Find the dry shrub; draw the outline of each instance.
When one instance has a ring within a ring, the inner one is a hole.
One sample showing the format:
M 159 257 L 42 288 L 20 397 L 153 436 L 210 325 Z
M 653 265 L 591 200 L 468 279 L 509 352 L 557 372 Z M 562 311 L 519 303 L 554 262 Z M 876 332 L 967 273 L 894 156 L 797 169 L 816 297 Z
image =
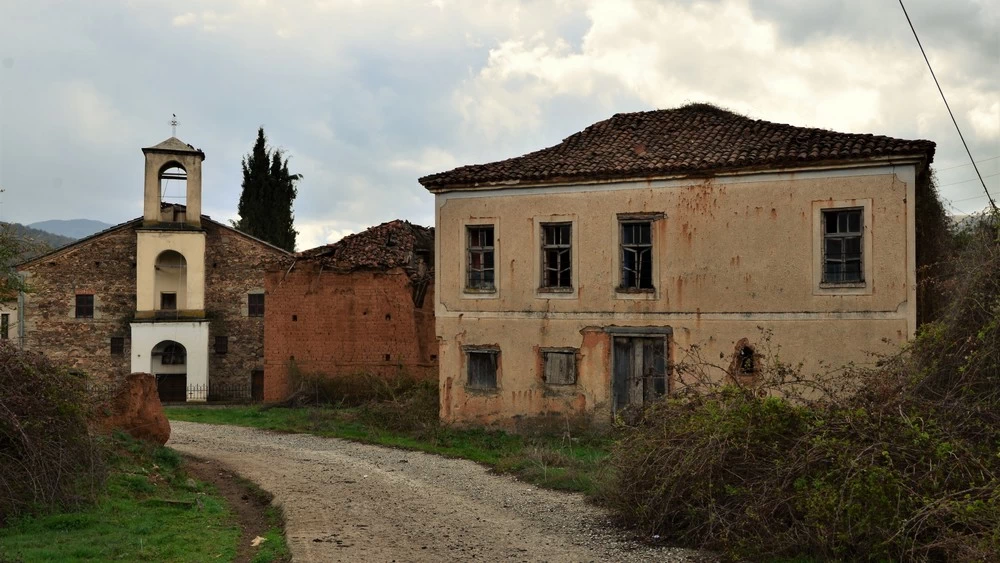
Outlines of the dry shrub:
M 30 512 L 69 507 L 91 499 L 102 484 L 105 471 L 100 448 L 88 432 L 88 399 L 84 380 L 53 364 L 40 355 L 20 351 L 6 342 L 0 342 L 0 522 Z
M 386 401 L 395 401 L 410 390 L 423 384 L 420 380 L 414 377 L 401 368 L 391 375 L 381 375 L 364 372 L 332 376 L 322 373 L 306 373 L 299 370 L 295 365 L 291 363 L 289 371 L 293 392 L 288 402 L 293 406 L 315 405 L 358 406 L 373 402 Z
M 949 265 L 952 278 L 938 281 L 938 290 L 952 295 L 937 321 L 923 326 L 917 339 L 906 350 L 871 369 L 850 368 L 816 376 L 767 358 L 755 385 L 722 384 L 694 349 L 691 362 L 678 367 L 688 386 L 684 393 L 650 407 L 635 426 L 625 428 L 610 460 L 618 476 L 602 496 L 624 523 L 679 545 L 719 550 L 734 559 L 761 559 L 804 555 L 823 560 L 997 561 L 1000 550 L 1000 236 L 996 216 L 984 218 L 965 235 L 964 248 Z

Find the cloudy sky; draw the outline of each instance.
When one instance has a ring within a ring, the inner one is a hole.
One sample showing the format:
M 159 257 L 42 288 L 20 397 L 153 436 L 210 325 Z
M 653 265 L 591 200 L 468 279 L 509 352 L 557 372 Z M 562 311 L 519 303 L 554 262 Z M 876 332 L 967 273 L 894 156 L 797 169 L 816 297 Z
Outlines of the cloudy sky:
M 338 0 L 92 1 L 0 0 L 0 215 L 0 219 L 25 223 L 49 219 L 90 218 L 115 223 L 141 215 L 143 159 L 139 148 L 168 138 L 170 114 L 179 115 L 178 137 L 205 150 L 204 211 L 219 221 L 235 217 L 240 187 L 240 158 L 251 148 L 258 126 L 263 125 L 270 141 L 290 154 L 292 171 L 305 175 L 295 205 L 300 249 L 322 244 L 383 221 L 401 217 L 424 225 L 433 223 L 432 198 L 416 181 L 419 176 L 465 164 L 502 159 L 547 146 L 613 113 L 672 107 L 691 101 L 709 101 L 762 120 L 937 141 L 936 165 L 942 193 L 960 212 L 981 209 L 987 203 L 896 0 L 706 0 L 394 1 Z M 906 5 L 991 192 L 1000 196 L 1000 3 L 993 0 L 907 0 Z

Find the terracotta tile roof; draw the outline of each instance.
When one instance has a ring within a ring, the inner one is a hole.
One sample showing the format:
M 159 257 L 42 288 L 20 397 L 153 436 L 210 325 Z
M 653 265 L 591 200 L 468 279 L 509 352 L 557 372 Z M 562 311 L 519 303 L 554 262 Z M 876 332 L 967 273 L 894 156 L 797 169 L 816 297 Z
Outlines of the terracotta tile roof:
M 905 140 L 876 135 L 839 133 L 820 129 L 799 127 L 748 118 L 708 104 L 691 104 L 674 109 L 618 114 L 570 136 L 557 145 L 518 157 L 491 163 L 465 166 L 420 178 L 420 183 L 428 189 L 499 184 L 532 184 L 597 179 L 624 179 L 666 175 L 708 176 L 717 172 L 790 167 L 836 161 L 862 160 L 887 156 L 922 156 L 931 162 L 936 144 L 925 140 Z
M 316 260 L 325 267 L 338 271 L 367 270 L 387 270 L 397 267 L 411 268 L 415 266 L 415 252 L 419 250 L 433 253 L 434 229 L 412 224 L 402 220 L 394 220 L 370 228 L 360 233 L 349 235 L 335 243 L 300 252 L 296 256 L 296 260 Z

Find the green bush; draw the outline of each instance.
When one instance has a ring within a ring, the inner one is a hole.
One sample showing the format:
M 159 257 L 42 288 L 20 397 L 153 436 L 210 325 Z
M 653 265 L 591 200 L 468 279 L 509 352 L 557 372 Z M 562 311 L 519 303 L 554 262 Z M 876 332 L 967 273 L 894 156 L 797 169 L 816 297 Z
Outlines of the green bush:
M 824 560 L 889 560 L 974 561 L 997 560 L 1000 553 L 1000 239 L 996 217 L 984 219 L 963 241 L 963 250 L 949 266 L 952 278 L 938 281 L 937 289 L 953 296 L 937 321 L 923 326 L 917 339 L 900 355 L 882 359 L 878 368 L 841 370 L 834 379 L 804 376 L 793 369 L 768 360 L 760 381 L 752 387 L 711 384 L 702 364 L 679 366 L 681 373 L 694 382 L 688 393 L 649 407 L 635 426 L 625 427 L 609 461 L 618 478 L 610 480 L 601 497 L 624 523 L 674 544 L 718 550 L 737 560 L 804 556 Z M 801 387 L 810 378 L 822 382 L 804 393 Z
M 88 430 L 88 401 L 84 380 L 53 364 L 40 355 L 23 352 L 4 341 L 0 341 L 0 524 L 24 513 L 70 506 L 92 499 L 99 490 L 106 473 L 100 447 L 91 437 Z

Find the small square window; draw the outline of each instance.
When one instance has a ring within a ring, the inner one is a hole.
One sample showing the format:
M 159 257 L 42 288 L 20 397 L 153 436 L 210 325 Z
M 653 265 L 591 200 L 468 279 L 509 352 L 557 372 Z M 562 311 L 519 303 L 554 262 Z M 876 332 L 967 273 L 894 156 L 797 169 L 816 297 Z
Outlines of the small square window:
M 494 227 L 490 225 L 467 226 L 467 256 L 466 289 L 474 291 L 495 291 L 495 264 Z
M 169 311 L 177 309 L 177 298 L 176 293 L 170 292 L 161 292 L 161 310 L 167 310 Z
M 224 355 L 228 353 L 228 336 L 216 336 L 214 342 L 214 348 L 215 354 L 220 355 Z
M 123 355 L 125 347 L 125 341 L 124 337 L 117 336 L 115 337 L 111 337 L 110 342 L 110 351 L 111 355 Z
M 576 349 L 561 349 L 557 350 L 542 350 L 543 362 L 543 376 L 544 382 L 548 385 L 575 385 L 577 377 L 576 370 Z
M 541 284 L 542 288 L 553 290 L 572 290 L 572 248 L 571 239 L 572 225 L 568 223 L 556 223 L 554 224 L 542 224 L 542 275 Z
M 653 264 L 652 221 L 621 221 L 620 226 L 620 246 L 621 268 L 619 289 L 625 291 L 641 291 L 653 289 Z
M 75 301 L 75 318 L 94 318 L 94 294 L 81 294 L 76 296 Z
M 467 384 L 469 388 L 480 390 L 495 390 L 497 387 L 497 358 L 500 351 L 493 349 L 471 349 L 466 351 L 468 377 Z
M 853 283 L 863 283 L 864 279 L 862 250 L 863 246 L 863 208 L 848 208 L 846 209 L 830 209 L 822 210 L 823 243 L 823 261 L 822 282 L 834 284 Z
M 264 309 L 265 297 L 264 293 L 255 293 L 251 294 L 248 294 L 248 315 L 254 317 L 259 317 L 264 315 L 265 307 Z

